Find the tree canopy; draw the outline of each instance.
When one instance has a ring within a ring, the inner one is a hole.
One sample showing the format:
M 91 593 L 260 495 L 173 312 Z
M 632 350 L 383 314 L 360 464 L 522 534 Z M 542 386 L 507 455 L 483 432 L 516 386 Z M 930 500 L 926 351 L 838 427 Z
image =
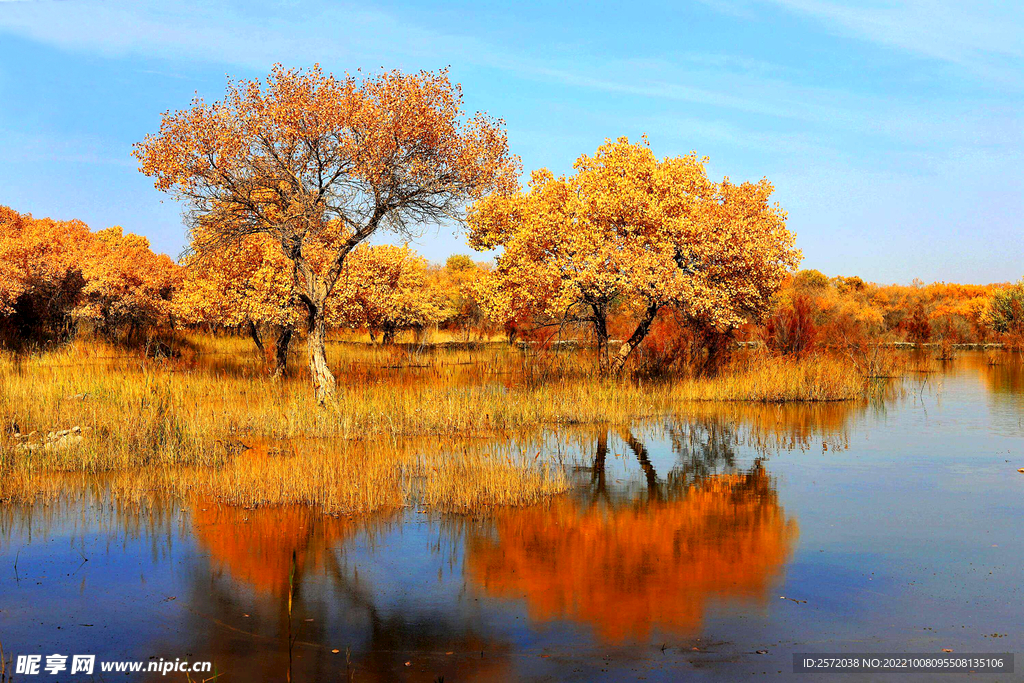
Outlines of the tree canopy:
M 657 159 L 645 140 L 635 144 L 623 137 L 601 145 L 594 156 L 583 155 L 575 162 L 573 175 L 556 177 L 546 169 L 534 172 L 526 192 L 493 193 L 474 204 L 469 211 L 470 243 L 477 249 L 502 248 L 489 289 L 491 314 L 510 320 L 528 309 L 562 321 L 586 322 L 594 326 L 603 370 L 620 369 L 647 333 L 657 313 L 671 305 L 705 326 L 733 328 L 748 318 L 763 316 L 785 275 L 801 259 L 780 207 L 768 203 L 774 187 L 765 179 L 755 183 L 714 182 L 706 176 L 706 160 L 693 154 Z M 636 308 L 638 323 L 613 361 L 609 361 L 607 319 L 615 302 Z
M 43 342 L 68 336 L 80 322 L 88 323 L 108 335 L 133 335 L 172 323 L 172 298 L 182 278 L 181 268 L 166 256 L 153 253 L 147 239 L 115 227 L 93 233 L 84 222 L 37 218 L 0 206 L 0 320 L 8 342 Z
M 460 86 L 451 83 L 445 70 L 413 74 L 391 71 L 365 77 L 326 75 L 318 66 L 306 71 L 275 66 L 266 80 L 230 82 L 224 100 L 209 104 L 197 99 L 189 109 L 165 113 L 158 133 L 146 137 L 134 150 L 142 172 L 153 177 L 157 188 L 170 192 L 187 204 L 193 229 L 192 244 L 198 254 L 219 253 L 252 235 L 270 235 L 290 263 L 300 302 L 307 311 L 310 369 L 317 397 L 321 402 L 333 393 L 334 380 L 325 359 L 326 303 L 339 279 L 347 255 L 378 228 L 408 234 L 424 224 L 461 219 L 463 205 L 491 191 L 504 191 L 515 183 L 519 161 L 509 153 L 503 122 L 479 113 L 469 118 L 463 112 Z M 316 264 L 312 252 L 319 252 L 323 260 Z

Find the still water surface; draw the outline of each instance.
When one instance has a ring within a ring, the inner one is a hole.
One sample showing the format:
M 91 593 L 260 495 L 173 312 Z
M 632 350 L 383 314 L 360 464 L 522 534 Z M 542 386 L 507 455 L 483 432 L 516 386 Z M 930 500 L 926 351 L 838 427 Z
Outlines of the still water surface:
M 92 653 L 105 660 L 211 659 L 224 681 L 289 680 L 677 680 L 791 679 L 793 652 L 1015 652 L 1024 660 L 1024 484 L 1024 369 L 1012 357 L 991 366 L 981 354 L 964 354 L 959 360 L 908 380 L 899 396 L 879 403 L 773 407 L 700 407 L 674 418 L 619 428 L 547 434 L 546 441 L 571 470 L 576 488 L 546 505 L 467 517 L 408 511 L 370 519 L 327 519 L 300 509 L 262 511 L 155 501 L 139 511 L 93 495 L 64 505 L 0 510 L 0 643 L 6 653 Z M 975 677 L 984 680 L 1024 680 L 1019 674 Z M 848 680 L 839 675 L 796 677 L 807 680 Z M 933 680 L 930 676 L 900 675 L 890 680 Z

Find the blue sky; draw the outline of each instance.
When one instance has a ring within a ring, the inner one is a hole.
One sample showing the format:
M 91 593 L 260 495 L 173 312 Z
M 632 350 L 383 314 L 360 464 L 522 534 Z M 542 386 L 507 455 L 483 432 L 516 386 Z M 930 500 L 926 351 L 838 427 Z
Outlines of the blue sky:
M 232 2 L 0 0 L 0 202 L 39 216 L 83 219 L 96 229 L 116 224 L 149 237 L 156 249 L 177 256 L 184 244 L 179 205 L 152 187 L 129 156 L 131 144 L 157 128 L 161 111 L 187 106 L 195 91 L 210 101 L 221 97 L 227 77 L 262 77 L 275 62 L 304 67 L 319 61 L 327 71 L 449 68 L 463 88 L 468 111 L 483 110 L 506 120 L 511 144 L 527 171 L 542 167 L 565 173 L 579 154 L 592 151 L 607 137 L 647 135 L 657 155 L 675 155 L 693 150 L 711 157 L 711 172 L 737 180 L 771 178 L 809 266 L 833 274 L 856 274 L 877 282 L 1015 280 L 1022 276 L 1024 193 L 1024 10 L 1016 1 L 908 0 L 709 0 L 654 3 L 449 2 L 445 3 Z M 434 261 L 468 249 L 451 228 L 428 231 L 417 247 Z

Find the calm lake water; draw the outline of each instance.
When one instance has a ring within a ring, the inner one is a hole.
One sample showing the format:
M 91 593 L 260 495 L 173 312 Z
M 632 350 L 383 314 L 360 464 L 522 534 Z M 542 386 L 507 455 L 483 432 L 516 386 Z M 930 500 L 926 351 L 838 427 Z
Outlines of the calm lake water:
M 735 680 L 764 679 L 851 680 L 851 675 L 793 675 L 793 652 L 1016 652 L 1024 660 L 1024 473 L 1024 369 L 1009 355 L 990 366 L 982 354 L 965 353 L 957 360 L 906 380 L 898 394 L 882 402 L 809 406 L 705 406 L 631 428 L 547 433 L 548 449 L 570 468 L 576 487 L 549 504 L 468 518 L 411 511 L 366 520 L 324 518 L 302 510 L 256 511 L 155 502 L 139 510 L 91 494 L 72 504 L 0 509 L 0 644 L 6 654 L 95 653 L 100 660 L 211 659 L 224 681 L 403 680 Z M 856 680 L 935 680 L 931 675 L 874 676 Z M 1024 680 L 1019 674 L 973 676 L 982 680 Z M 17 680 L 87 680 L 43 674 Z

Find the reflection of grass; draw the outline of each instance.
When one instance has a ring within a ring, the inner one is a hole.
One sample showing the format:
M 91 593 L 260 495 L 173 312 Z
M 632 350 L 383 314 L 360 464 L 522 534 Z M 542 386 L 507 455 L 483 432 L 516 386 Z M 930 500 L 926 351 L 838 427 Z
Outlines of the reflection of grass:
M 406 504 L 408 489 L 405 462 L 407 456 L 392 449 L 305 444 L 295 450 L 271 452 L 260 443 L 256 448 L 229 458 L 222 466 L 211 468 L 166 468 L 164 482 L 167 488 L 182 494 L 196 494 L 233 505 L 252 508 L 270 505 L 311 506 L 331 514 L 346 514 L 396 508 Z
M 263 375 L 259 359 L 236 338 L 194 338 L 181 357 L 159 361 L 147 360 L 98 344 L 79 344 L 30 357 L 0 356 L 0 500 L 15 497 L 19 487 L 32 491 L 34 474 L 45 471 L 91 472 L 145 468 L 161 471 L 170 488 L 191 490 L 239 505 L 310 504 L 338 514 L 406 504 L 412 480 L 422 481 L 423 502 L 462 509 L 490 503 L 525 503 L 566 487 L 562 479 L 539 462 L 483 453 L 457 445 L 468 436 L 485 436 L 500 442 L 512 430 L 543 425 L 618 423 L 664 414 L 692 402 L 753 402 L 834 401 L 862 396 L 866 383 L 851 365 L 825 356 L 797 361 L 762 358 L 740 361 L 717 378 L 650 382 L 600 379 L 593 374 L 587 356 L 578 352 L 536 356 L 493 344 L 479 349 L 385 348 L 332 343 L 330 362 L 340 378 L 337 402 L 325 408 L 316 407 L 302 368 L 281 382 Z M 303 439 L 305 446 L 294 455 L 257 457 L 239 451 L 260 441 Z M 48 432 L 81 426 L 85 440 L 74 446 L 44 448 Z M 401 442 L 418 437 L 449 440 L 415 453 Z M 316 446 L 317 438 L 348 445 Z

